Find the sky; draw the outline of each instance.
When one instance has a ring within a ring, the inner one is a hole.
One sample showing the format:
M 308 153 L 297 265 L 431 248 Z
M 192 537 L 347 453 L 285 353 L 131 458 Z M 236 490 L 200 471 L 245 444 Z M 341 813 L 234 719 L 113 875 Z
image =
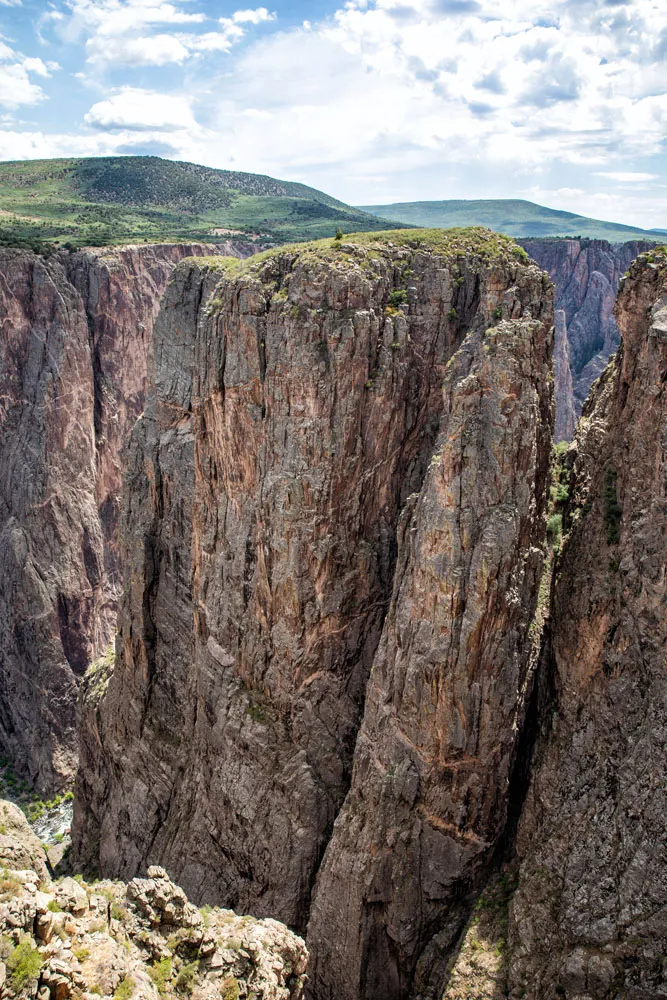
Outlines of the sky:
M 244 7 L 223 0 L 0 0 L 0 159 L 148 153 L 305 182 L 354 205 L 454 198 L 521 198 L 599 218 L 650 228 L 667 228 L 667 0 L 277 0 L 268 6 Z

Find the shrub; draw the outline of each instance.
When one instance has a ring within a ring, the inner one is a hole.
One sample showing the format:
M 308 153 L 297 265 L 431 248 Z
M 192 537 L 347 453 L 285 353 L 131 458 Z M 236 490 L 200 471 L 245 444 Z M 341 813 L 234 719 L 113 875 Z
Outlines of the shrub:
M 223 1000 L 239 1000 L 240 994 L 238 980 L 233 976 L 227 976 L 222 983 L 222 994 Z
M 550 516 L 547 521 L 547 535 L 553 548 L 558 548 L 561 540 L 562 532 L 562 514 L 556 513 Z
M 458 316 L 456 308 L 452 307 L 448 312 L 447 317 L 450 321 L 454 321 L 457 320 Z
M 121 980 L 116 988 L 114 995 L 114 1000 L 128 1000 L 133 995 L 135 987 L 135 981 L 130 977 L 125 975 Z
M 191 995 L 198 972 L 198 962 L 196 961 L 183 966 L 176 979 L 175 986 L 178 992 Z
M 148 968 L 148 973 L 155 985 L 160 995 L 164 995 L 168 983 L 172 975 L 172 960 L 168 957 L 161 960 Z
M 53 899 L 49 901 L 47 908 L 50 912 L 54 913 L 58 913 L 63 912 L 62 908 L 57 902 L 57 901 Z
M 401 305 L 408 302 L 408 298 L 407 291 L 403 289 L 395 289 L 390 292 L 388 298 L 388 305 L 396 310 Z
M 344 235 L 342 230 L 339 225 L 337 229 L 334 239 L 337 241 L 341 241 L 342 240 Z
M 28 984 L 37 980 L 43 963 L 41 955 L 31 941 L 25 940 L 17 945 L 7 958 L 6 964 L 13 990 L 18 993 L 23 990 Z

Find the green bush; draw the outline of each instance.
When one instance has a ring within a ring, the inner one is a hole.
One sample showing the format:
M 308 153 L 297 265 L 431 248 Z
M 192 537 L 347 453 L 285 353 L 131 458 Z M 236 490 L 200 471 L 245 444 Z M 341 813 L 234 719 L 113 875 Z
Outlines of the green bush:
M 557 548 L 559 547 L 562 535 L 562 513 L 554 513 L 547 519 L 547 536 L 553 548 Z
M 166 991 L 167 985 L 172 975 L 172 960 L 168 957 L 161 960 L 148 968 L 148 973 L 155 985 L 160 995 L 163 995 Z
M 395 289 L 390 292 L 388 298 L 388 305 L 392 308 L 397 309 L 399 306 L 408 302 L 408 298 L 407 291 L 403 289 Z
M 7 969 L 14 992 L 20 992 L 30 983 L 37 980 L 43 964 L 42 957 L 32 941 L 26 940 L 17 945 L 9 955 L 6 962 Z
M 339 225 L 337 229 L 334 239 L 337 241 L 341 241 L 342 240 L 344 235 L 342 230 Z
M 197 976 L 199 963 L 195 961 L 183 966 L 176 979 L 175 986 L 177 991 L 187 995 L 191 995 Z
M 239 1000 L 240 994 L 238 980 L 233 976 L 226 976 L 222 983 L 222 994 L 223 1000 Z
M 131 977 L 125 976 L 119 983 L 114 994 L 114 1000 L 128 1000 L 133 995 L 135 987 L 135 982 Z
M 450 321 L 455 321 L 458 317 L 458 316 L 456 308 L 452 307 L 448 312 L 447 317 Z

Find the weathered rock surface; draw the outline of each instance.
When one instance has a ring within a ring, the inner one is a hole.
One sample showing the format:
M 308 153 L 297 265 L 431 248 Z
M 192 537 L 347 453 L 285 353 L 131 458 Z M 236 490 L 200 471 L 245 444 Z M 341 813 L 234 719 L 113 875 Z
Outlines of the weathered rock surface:
M 650 245 L 638 242 L 614 244 L 598 240 L 550 239 L 532 239 L 520 241 L 535 261 L 548 272 L 555 286 L 555 307 L 564 312 L 567 331 L 569 370 L 561 360 L 555 363 L 556 428 L 555 440 L 570 440 L 573 432 L 572 409 L 577 420 L 593 382 L 599 377 L 619 343 L 619 333 L 613 311 L 619 280 L 639 253 L 648 249 Z M 556 359 L 559 354 L 557 336 Z
M 510 779 L 531 680 L 531 634 L 543 564 L 544 510 L 551 442 L 550 377 L 552 312 L 539 280 L 528 270 L 515 278 L 505 320 L 488 327 L 481 316 L 447 367 L 443 384 L 444 405 L 438 438 L 421 493 L 406 505 L 400 525 L 394 592 L 368 685 L 364 719 L 356 745 L 352 785 L 333 832 L 318 879 L 308 935 L 312 955 L 311 990 L 317 1000 L 373 1000 L 441 996 L 447 962 L 469 912 L 469 896 L 478 886 L 506 823 Z
M 75 701 L 78 682 L 92 660 L 108 648 L 114 634 L 119 577 L 117 526 L 121 481 L 121 459 L 131 428 L 143 407 L 146 373 L 146 354 L 159 301 L 174 266 L 184 256 L 211 251 L 209 247 L 157 245 L 39 257 L 26 251 L 0 251 L 0 714 L 0 744 L 22 774 L 45 790 L 71 779 L 76 765 Z
M 219 909 L 198 910 L 160 867 L 149 868 L 146 877 L 127 884 L 105 881 L 87 885 L 82 879 L 67 878 L 52 883 L 45 870 L 45 857 L 35 852 L 34 837 L 25 820 L 19 822 L 10 803 L 0 802 L 0 815 L 12 817 L 12 835 L 19 848 L 13 861 L 4 855 L 0 884 L 0 987 L 3 997 L 48 1000 L 93 1000 L 94 996 L 154 1000 L 188 995 L 195 1000 L 236 1000 L 250 996 L 259 1000 L 301 1000 L 308 958 L 304 942 L 275 920 L 256 920 Z M 28 858 L 38 863 L 24 867 L 19 863 Z
M 424 851 L 425 900 L 398 964 L 391 958 L 384 997 L 395 996 L 393 975 L 410 976 L 453 892 L 473 886 L 503 825 L 507 787 L 529 674 L 529 628 L 539 580 L 550 431 L 551 288 L 508 240 L 483 231 L 457 236 L 358 238 L 347 243 L 280 251 L 235 271 L 190 261 L 176 270 L 155 329 L 155 368 L 144 416 L 133 432 L 121 530 L 125 582 L 116 665 L 111 677 L 91 676 L 82 689 L 81 766 L 77 781 L 73 842 L 75 855 L 109 875 L 130 877 L 149 863 L 163 864 L 197 902 L 215 901 L 305 927 L 315 875 L 350 783 L 353 755 L 372 663 L 376 659 L 356 772 L 376 766 L 367 756 L 376 731 L 396 779 L 382 799 L 383 773 L 370 774 L 369 795 L 377 800 L 378 843 L 394 829 L 401 844 L 412 803 L 415 851 Z M 347 832 L 345 850 L 355 853 L 355 868 L 333 887 L 342 914 L 349 886 L 350 929 L 332 917 L 331 945 L 351 968 L 317 966 L 319 983 L 338 980 L 340 1000 L 358 973 L 372 839 Z M 372 926 L 378 945 L 373 970 L 384 960 L 387 924 L 381 916 Z M 322 941 L 327 892 L 319 887 L 317 938 Z M 378 875 L 378 899 L 392 893 L 390 867 Z M 406 879 L 415 855 L 406 847 Z
M 571 458 L 572 466 L 567 538 L 557 570 L 551 624 L 555 703 L 543 723 L 544 732 L 519 830 L 520 884 L 511 908 L 510 995 L 515 998 L 586 1000 L 656 1000 L 667 995 L 667 858 L 664 845 L 667 810 L 667 559 L 665 502 L 667 421 L 667 255 L 663 252 L 638 259 L 621 285 L 616 315 L 624 342 L 586 405 Z

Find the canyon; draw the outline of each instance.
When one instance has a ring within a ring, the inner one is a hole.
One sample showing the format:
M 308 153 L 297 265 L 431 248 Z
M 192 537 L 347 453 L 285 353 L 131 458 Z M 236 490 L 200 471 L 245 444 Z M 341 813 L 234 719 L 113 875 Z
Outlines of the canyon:
M 165 870 L 193 900 L 283 922 L 307 939 L 309 975 L 297 985 L 312 1000 L 443 1000 L 477 961 L 480 906 L 499 898 L 493 975 L 480 963 L 475 998 L 637 1000 L 667 996 L 664 839 L 664 426 L 667 257 L 646 245 L 574 240 L 509 240 L 485 230 L 425 231 L 364 234 L 274 250 L 242 262 L 199 244 L 38 255 L 2 250 L 0 300 L 3 311 L 2 575 L 0 579 L 0 744 L 39 788 L 59 787 L 77 771 L 71 865 L 111 880 L 120 900 L 134 876 Z M 555 466 L 551 442 L 574 439 Z

